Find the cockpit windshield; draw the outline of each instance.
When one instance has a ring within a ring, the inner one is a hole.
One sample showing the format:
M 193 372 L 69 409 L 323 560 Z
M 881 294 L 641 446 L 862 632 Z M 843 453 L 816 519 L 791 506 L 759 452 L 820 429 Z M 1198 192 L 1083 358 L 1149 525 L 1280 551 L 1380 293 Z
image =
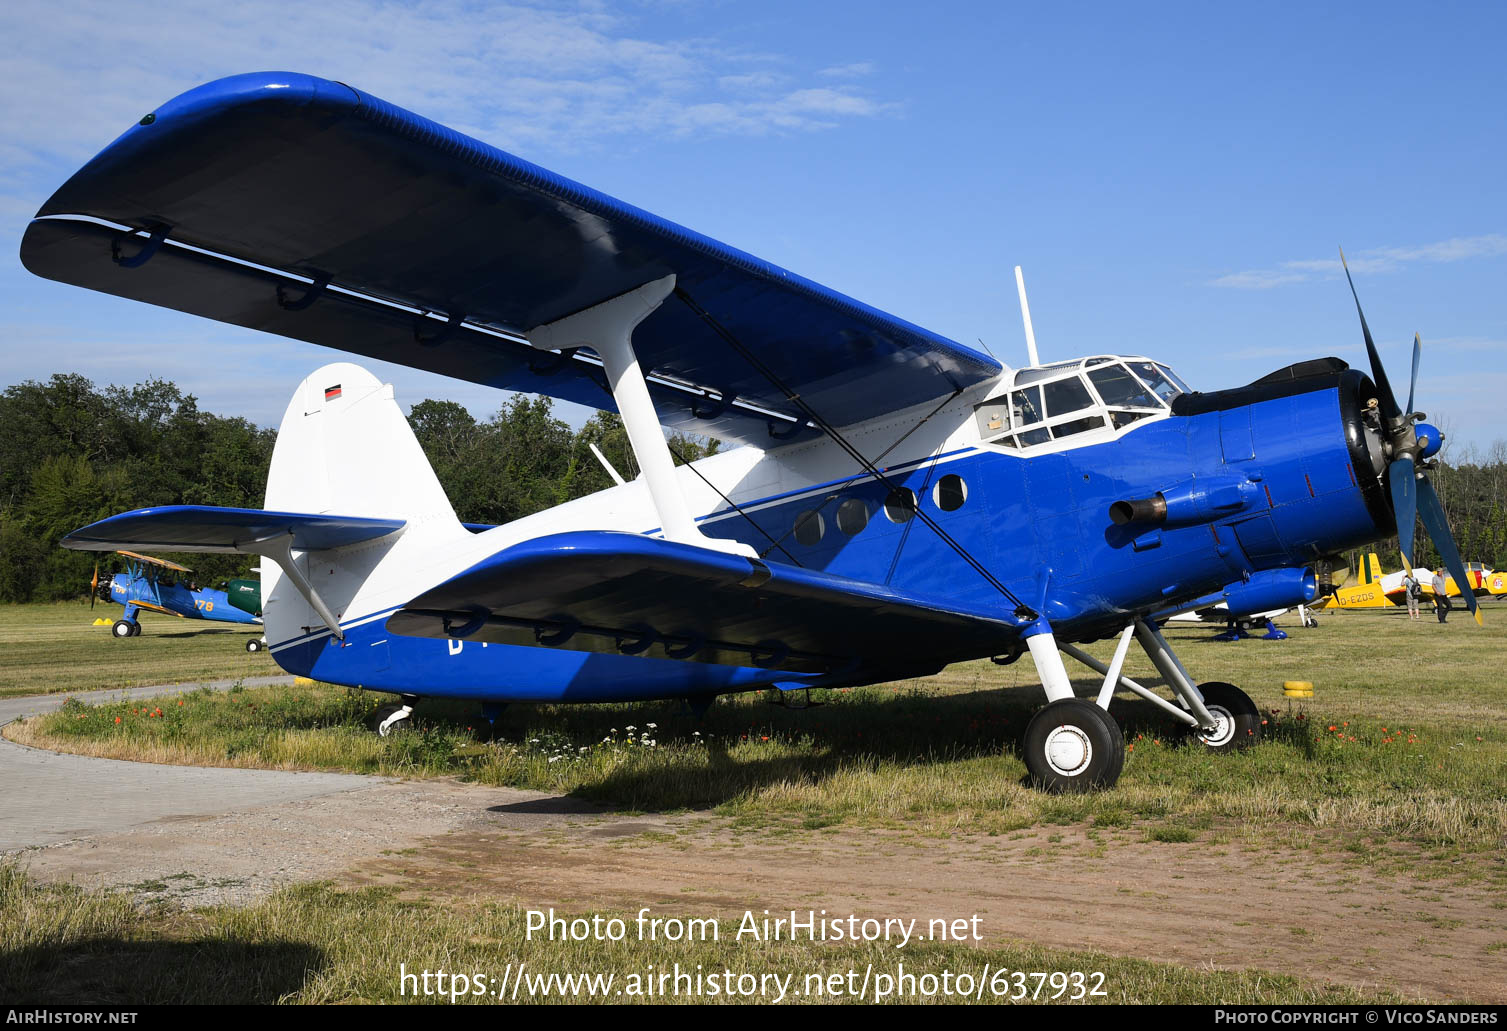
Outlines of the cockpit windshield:
M 1014 448 L 1032 447 L 1098 430 L 1119 430 L 1148 417 L 1165 414 L 1172 399 L 1189 390 L 1169 368 L 1140 357 L 1096 356 L 1084 360 L 1022 369 L 1015 374 L 1011 389 L 975 407 L 978 428 L 983 441 Z

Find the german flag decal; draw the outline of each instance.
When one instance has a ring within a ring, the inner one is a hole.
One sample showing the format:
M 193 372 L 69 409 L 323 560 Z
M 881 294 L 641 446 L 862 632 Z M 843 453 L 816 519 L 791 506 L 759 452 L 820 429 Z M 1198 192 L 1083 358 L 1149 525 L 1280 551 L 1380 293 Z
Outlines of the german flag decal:
M 326 401 L 330 401 L 341 396 L 341 384 L 336 385 L 325 388 L 324 397 Z

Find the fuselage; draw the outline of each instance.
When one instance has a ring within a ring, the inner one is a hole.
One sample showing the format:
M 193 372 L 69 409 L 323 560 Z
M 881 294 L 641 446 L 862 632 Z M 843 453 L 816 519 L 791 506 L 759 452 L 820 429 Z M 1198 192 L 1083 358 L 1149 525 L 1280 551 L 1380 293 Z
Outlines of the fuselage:
M 843 435 L 880 466 L 888 485 L 861 470 L 830 439 L 772 449 L 739 448 L 678 469 L 679 482 L 705 534 L 750 544 L 770 563 L 792 563 L 928 596 L 1010 611 L 1016 606 L 914 516 L 919 505 L 1018 598 L 1044 614 L 1061 640 L 1093 640 L 1121 629 L 1129 620 L 1254 579 L 1264 571 L 1299 567 L 1383 535 L 1390 509 L 1378 483 L 1378 451 L 1363 414 L 1374 389 L 1364 375 L 1337 367 L 1212 394 L 1178 394 L 1114 407 L 1097 388 L 1090 408 L 1053 418 L 1053 400 L 1020 403 L 1022 384 L 1047 382 L 1062 397 L 1074 376 L 1100 387 L 1112 358 L 1007 372 L 1001 380 L 946 403 L 843 429 Z M 346 577 L 351 587 L 339 610 L 344 642 L 309 618 L 288 584 L 269 583 L 266 610 L 272 653 L 291 672 L 368 688 L 499 701 L 585 701 L 699 696 L 775 684 L 822 683 L 771 670 L 393 635 L 384 628 L 388 616 L 423 590 L 522 540 L 573 530 L 658 531 L 653 507 L 643 483 L 631 482 L 477 534 L 437 532 L 421 551 L 392 562 L 397 547 L 379 543 L 327 563 L 332 589 Z M 1163 523 L 1117 525 L 1108 514 L 1115 502 L 1167 493 L 1170 499 L 1208 489 L 1224 500 L 1199 514 L 1176 508 Z M 293 602 L 282 620 L 278 602 Z

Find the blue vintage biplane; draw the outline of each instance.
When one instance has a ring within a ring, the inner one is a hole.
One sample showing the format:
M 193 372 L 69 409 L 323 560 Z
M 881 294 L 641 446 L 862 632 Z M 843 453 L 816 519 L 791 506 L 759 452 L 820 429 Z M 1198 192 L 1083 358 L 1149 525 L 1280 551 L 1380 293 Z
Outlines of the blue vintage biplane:
M 932 673 L 955 661 L 1030 654 L 1048 701 L 1028 725 L 1022 751 L 1034 781 L 1050 791 L 1114 784 L 1126 753 L 1108 703 L 1120 688 L 1152 701 L 1212 750 L 1245 747 L 1261 734 L 1257 706 L 1233 684 L 1193 679 L 1160 633 L 1155 614 L 1215 597 L 1252 612 L 1312 600 L 1314 562 L 1414 525 L 1416 511 L 1462 583 L 1465 575 L 1426 470 L 1439 438 L 1397 403 L 1362 315 L 1371 376 L 1330 357 L 1299 363 L 1245 386 L 1199 394 L 1154 359 L 1108 354 L 1011 370 L 988 356 L 340 83 L 292 73 L 257 73 L 212 82 L 153 109 L 59 188 L 26 230 L 21 259 L 40 276 L 499 388 L 535 392 L 620 412 L 642 473 L 636 480 L 478 534 L 461 526 L 387 386 L 354 364 L 333 363 L 302 381 L 288 406 L 275 447 L 263 511 L 182 506 L 128 512 L 73 532 L 66 547 L 232 551 L 265 557 L 263 614 L 273 656 L 293 673 L 401 695 L 379 730 L 400 726 L 420 696 L 475 698 L 493 715 L 506 703 L 683 698 L 700 707 L 724 692 L 865 684 Z M 662 428 L 715 436 L 740 446 L 677 469 Z M 1129 644 L 1139 643 L 1165 680 L 1171 699 L 1122 675 Z M 1085 663 L 1104 678 L 1094 697 L 1076 698 L 1063 656 Z M 1105 637 L 1118 640 L 1107 665 L 1078 646 Z
M 147 610 L 185 618 L 254 625 L 259 621 L 255 616 L 232 605 L 224 591 L 211 588 L 201 588 L 186 577 L 192 570 L 178 563 L 121 549 L 117 553 L 126 559 L 126 569 L 101 581 L 97 565 L 91 583 L 91 610 L 96 599 L 123 605 L 123 617 L 112 624 L 112 634 L 118 638 L 140 636 L 139 610 Z

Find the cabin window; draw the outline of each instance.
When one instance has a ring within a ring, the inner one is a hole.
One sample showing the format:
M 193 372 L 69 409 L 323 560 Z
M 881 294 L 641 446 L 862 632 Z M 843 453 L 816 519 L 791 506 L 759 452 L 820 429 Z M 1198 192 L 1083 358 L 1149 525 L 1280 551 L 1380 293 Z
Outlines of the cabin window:
M 1159 409 L 1161 405 L 1156 397 L 1135 377 L 1122 366 L 1117 364 L 1090 370 L 1088 374 L 1093 385 L 1105 403 L 1112 407 L 1133 407 Z
M 794 524 L 794 535 L 797 542 L 805 547 L 812 547 L 821 542 L 825 532 L 825 526 L 823 518 L 819 511 L 811 510 L 799 514 L 796 518 Z
M 915 492 L 907 488 L 897 488 L 888 495 L 883 506 L 885 515 L 891 522 L 899 524 L 907 522 L 914 516 L 917 505 Z
M 1043 418 L 1041 387 L 1032 386 L 1023 390 L 1015 390 L 1011 396 L 1011 405 L 1013 416 L 1013 424 L 1017 427 L 1041 422 Z
M 847 536 L 855 536 L 865 528 L 870 517 L 870 511 L 867 504 L 863 500 L 856 498 L 848 498 L 837 508 L 836 521 L 838 528 Z
M 967 487 L 965 482 L 960 476 L 953 474 L 948 474 L 939 479 L 933 490 L 933 499 L 936 505 L 940 510 L 948 512 L 954 511 L 962 507 L 967 497 Z
M 1048 416 L 1057 416 L 1092 407 L 1094 403 L 1087 389 L 1079 377 L 1075 376 L 1044 384 L 1042 388 Z
M 1151 362 L 1131 362 L 1130 367 L 1157 395 L 1162 401 L 1169 402 L 1180 393 L 1184 392 L 1163 371 L 1161 367 Z
M 1058 424 L 1052 427 L 1054 439 L 1058 439 L 1095 429 L 1103 428 L 1105 424 L 1103 417 L 1098 415 L 1095 415 Z

